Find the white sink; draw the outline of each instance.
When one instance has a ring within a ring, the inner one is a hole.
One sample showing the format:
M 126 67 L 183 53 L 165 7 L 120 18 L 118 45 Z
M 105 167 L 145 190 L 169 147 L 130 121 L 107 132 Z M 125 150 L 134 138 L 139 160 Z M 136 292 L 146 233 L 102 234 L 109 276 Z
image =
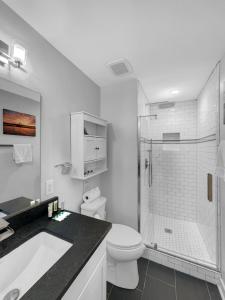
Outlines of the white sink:
M 45 232 L 41 232 L 5 256 L 0 260 L 0 299 L 4 299 L 5 295 L 11 291 L 15 289 L 19 289 L 19 297 L 16 299 L 20 299 L 48 270 L 69 249 L 72 245 L 72 244 Z
M 0 218 L 2 218 L 6 216 L 8 215 L 6 214 L 1 211 L 0 212 Z

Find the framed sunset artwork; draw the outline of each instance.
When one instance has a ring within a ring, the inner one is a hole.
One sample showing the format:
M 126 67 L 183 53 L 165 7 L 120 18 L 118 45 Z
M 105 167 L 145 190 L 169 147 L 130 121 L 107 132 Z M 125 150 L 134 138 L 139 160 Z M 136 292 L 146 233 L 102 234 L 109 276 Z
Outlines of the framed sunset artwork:
M 36 136 L 36 117 L 33 115 L 28 114 L 10 110 L 6 109 L 3 109 L 3 134 L 15 135 L 26 136 Z

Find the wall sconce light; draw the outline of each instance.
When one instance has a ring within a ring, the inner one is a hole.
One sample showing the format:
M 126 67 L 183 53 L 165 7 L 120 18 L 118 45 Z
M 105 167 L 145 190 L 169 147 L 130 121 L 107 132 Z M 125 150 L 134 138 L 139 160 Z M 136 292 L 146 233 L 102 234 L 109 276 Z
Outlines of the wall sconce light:
M 0 63 L 3 65 L 8 64 L 8 59 L 5 57 L 1 55 L 0 56 Z
M 7 44 L 0 40 L 0 61 L 1 65 L 9 64 L 8 63 L 8 56 L 9 48 Z
M 20 45 L 16 43 L 14 45 L 13 43 L 12 53 L 12 57 L 14 61 L 18 68 L 20 68 L 20 67 L 25 65 L 26 63 L 26 49 Z
M 0 62 L 2 65 L 9 64 L 16 68 L 18 68 L 24 70 L 23 67 L 26 63 L 26 60 L 27 52 L 25 48 L 18 44 L 17 43 L 13 44 L 11 54 L 12 52 L 12 56 L 9 55 L 9 47 L 7 44 L 0 40 Z

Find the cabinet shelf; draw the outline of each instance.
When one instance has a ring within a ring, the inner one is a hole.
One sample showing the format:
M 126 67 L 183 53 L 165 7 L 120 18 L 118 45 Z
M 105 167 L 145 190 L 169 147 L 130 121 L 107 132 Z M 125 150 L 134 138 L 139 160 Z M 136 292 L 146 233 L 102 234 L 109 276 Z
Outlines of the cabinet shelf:
M 101 158 L 92 160 L 84 161 L 84 164 L 88 164 L 96 162 L 105 160 L 107 158 L 105 157 Z
M 87 175 L 76 179 L 84 180 L 89 179 L 95 176 L 100 175 L 100 174 L 105 172 L 109 170 L 106 168 L 107 169 L 103 169 L 89 175 Z
M 71 160 L 73 167 L 72 178 L 81 180 L 85 180 L 92 177 L 96 176 L 106 171 L 107 171 L 107 126 L 108 122 L 98 117 L 85 112 L 79 112 L 77 113 L 71 113 Z M 88 171 L 89 175 L 83 175 L 87 173 Z
M 84 135 L 84 138 L 91 138 L 89 137 L 96 138 L 102 138 L 106 139 L 106 137 L 104 136 L 88 135 Z

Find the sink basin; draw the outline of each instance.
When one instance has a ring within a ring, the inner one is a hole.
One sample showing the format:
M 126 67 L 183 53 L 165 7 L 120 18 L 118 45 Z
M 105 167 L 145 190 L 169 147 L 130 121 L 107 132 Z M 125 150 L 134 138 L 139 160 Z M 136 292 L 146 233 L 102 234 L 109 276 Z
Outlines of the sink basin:
M 5 256 L 0 260 L 0 299 L 4 299 L 5 296 L 11 291 L 19 289 L 19 297 L 12 299 L 19 299 L 51 268 L 57 261 L 60 257 L 64 255 L 67 250 L 72 246 L 72 244 L 54 236 L 45 232 L 41 232 Z
M 6 216 L 8 215 L 4 213 L 5 212 L 0 211 L 0 218 L 2 218 Z

